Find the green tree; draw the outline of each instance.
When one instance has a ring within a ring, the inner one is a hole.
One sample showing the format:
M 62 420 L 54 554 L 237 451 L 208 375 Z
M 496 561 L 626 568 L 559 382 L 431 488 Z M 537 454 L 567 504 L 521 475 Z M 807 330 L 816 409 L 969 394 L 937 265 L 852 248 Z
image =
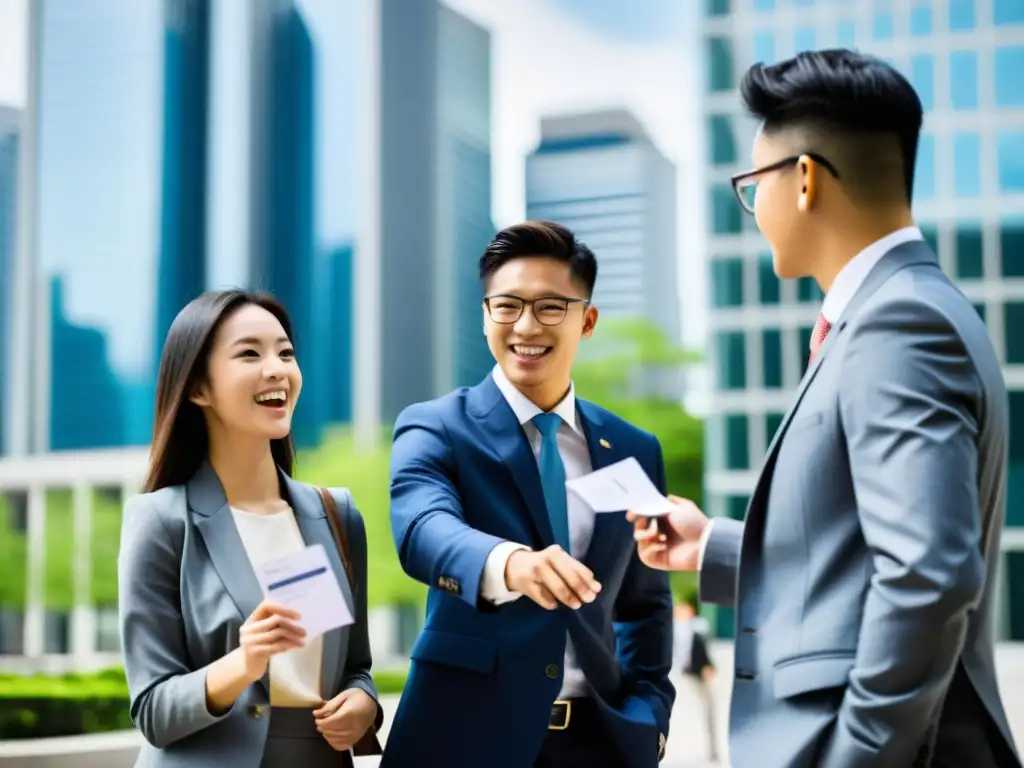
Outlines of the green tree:
M 703 458 L 704 436 L 702 420 L 687 412 L 682 403 L 681 384 L 686 368 L 699 361 L 699 354 L 678 347 L 657 327 L 648 321 L 636 319 L 612 319 L 600 323 L 595 337 L 587 342 L 572 374 L 579 395 L 608 409 L 627 421 L 657 436 L 662 446 L 668 491 L 703 505 Z M 694 574 L 673 574 L 673 585 L 678 597 L 695 587 Z

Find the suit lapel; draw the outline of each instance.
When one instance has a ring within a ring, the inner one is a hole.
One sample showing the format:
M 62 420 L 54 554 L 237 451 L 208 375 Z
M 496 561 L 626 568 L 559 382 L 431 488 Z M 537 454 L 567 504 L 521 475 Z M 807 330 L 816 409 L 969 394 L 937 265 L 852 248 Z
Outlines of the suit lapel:
M 587 444 L 593 472 L 602 469 L 624 457 L 618 455 L 615 443 L 610 440 L 605 431 L 606 427 L 601 411 L 585 401 L 577 399 L 577 410 Z M 622 515 L 615 513 L 598 513 L 595 517 L 591 542 L 582 560 L 592 570 L 601 562 L 620 531 L 632 528 L 625 517 L 625 509 Z
M 528 510 L 539 539 L 545 547 L 554 543 L 554 538 L 543 493 L 537 461 L 526 435 L 512 409 L 493 380 L 492 374 L 470 391 L 469 409 L 486 435 L 488 440 L 510 472 Z
M 196 526 L 206 546 L 215 569 L 229 595 L 238 608 L 241 620 L 245 621 L 263 599 L 262 592 L 249 560 L 218 478 L 208 462 L 204 462 L 200 469 L 187 485 L 188 506 L 196 513 Z M 269 682 L 266 674 L 261 682 L 269 696 Z
M 353 616 L 357 614 L 351 586 L 348 581 L 337 545 L 333 537 L 320 497 L 313 488 L 290 478 L 282 473 L 282 478 L 289 495 L 299 529 L 306 545 L 321 544 L 341 589 L 344 598 Z M 338 678 L 343 669 L 342 656 L 347 654 L 347 648 L 343 648 L 349 632 L 348 627 L 339 627 L 326 632 L 323 637 L 321 676 L 321 695 L 326 699 L 330 699 L 336 691 L 339 682 Z
M 755 508 L 755 501 L 767 498 L 768 482 L 774 473 L 774 462 L 781 442 L 802 400 L 829 352 L 834 346 L 850 320 L 869 297 L 892 276 L 903 268 L 916 264 L 931 264 L 937 266 L 937 261 L 930 249 L 923 241 L 912 241 L 893 248 L 874 266 L 847 305 L 838 320 L 831 329 L 804 374 L 792 403 L 784 417 L 767 451 L 752 498 L 751 509 Z

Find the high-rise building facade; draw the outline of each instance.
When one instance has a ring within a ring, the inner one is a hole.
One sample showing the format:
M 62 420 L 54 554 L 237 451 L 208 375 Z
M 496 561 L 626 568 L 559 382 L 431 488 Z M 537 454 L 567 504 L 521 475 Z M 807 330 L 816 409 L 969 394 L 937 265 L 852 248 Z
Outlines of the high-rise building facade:
M 1001 637 L 1024 639 L 1024 392 L 1024 77 L 1024 4 L 1019 0 L 873 0 L 861 3 L 818 0 L 706 0 L 703 30 L 705 48 L 703 77 L 711 303 L 709 323 L 709 360 L 714 372 L 707 440 L 706 506 L 711 514 L 743 518 L 763 457 L 806 367 L 810 332 L 822 295 L 811 279 L 781 282 L 773 274 L 770 254 L 751 217 L 742 213 L 729 186 L 730 174 L 750 167 L 749 151 L 757 126 L 743 114 L 736 88 L 743 71 L 755 61 L 773 62 L 803 50 L 841 46 L 859 49 L 892 62 L 913 84 L 927 110 L 915 174 L 914 215 L 947 273 L 954 277 L 986 321 L 1010 390 L 1010 464 L 1007 518 L 998 627 Z M 723 610 L 718 621 L 719 632 L 731 631 L 731 615 Z
M 457 385 L 475 383 L 492 365 L 482 335 L 481 293 L 475 277 L 477 261 L 491 236 L 490 105 L 490 33 L 435 0 L 382 0 L 380 21 L 381 89 L 380 155 L 381 159 L 380 245 L 381 253 L 381 410 L 385 422 L 391 421 L 404 406 L 443 394 Z
M 554 220 L 572 229 L 595 253 L 600 270 L 593 300 L 603 316 L 647 320 L 657 326 L 671 342 L 678 343 L 681 335 L 677 274 L 678 248 L 676 221 L 676 167 L 659 152 L 635 117 L 622 109 L 544 118 L 541 125 L 541 142 L 526 161 L 526 205 L 528 218 Z
M 6 384 L 12 363 L 10 355 L 13 305 L 12 298 L 16 241 L 16 215 L 17 211 L 20 122 L 20 111 L 10 107 L 0 106 L 0 399 L 6 400 Z M 4 408 L 0 407 L 0 457 L 7 452 L 6 439 L 7 430 Z

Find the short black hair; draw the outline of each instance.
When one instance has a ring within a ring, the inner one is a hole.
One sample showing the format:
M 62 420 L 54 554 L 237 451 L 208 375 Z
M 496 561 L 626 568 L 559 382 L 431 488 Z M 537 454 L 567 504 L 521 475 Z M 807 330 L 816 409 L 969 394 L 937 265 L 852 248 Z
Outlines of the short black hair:
M 578 240 L 570 229 L 553 221 L 531 220 L 507 227 L 494 236 L 479 260 L 479 277 L 485 287 L 492 275 L 508 262 L 518 258 L 545 257 L 563 261 L 569 265 L 574 280 L 586 290 L 587 298 L 591 298 L 597 278 L 597 262 L 594 253 L 583 243 Z
M 836 166 L 842 184 L 861 202 L 894 202 L 897 182 L 901 182 L 907 205 L 911 202 L 918 141 L 923 120 L 921 100 L 908 80 L 891 65 L 875 57 L 846 49 L 800 52 L 792 58 L 771 65 L 755 64 L 745 73 L 740 86 L 741 96 L 749 113 L 762 120 L 765 134 L 794 129 L 808 146 L 793 149 L 797 152 L 819 152 Z

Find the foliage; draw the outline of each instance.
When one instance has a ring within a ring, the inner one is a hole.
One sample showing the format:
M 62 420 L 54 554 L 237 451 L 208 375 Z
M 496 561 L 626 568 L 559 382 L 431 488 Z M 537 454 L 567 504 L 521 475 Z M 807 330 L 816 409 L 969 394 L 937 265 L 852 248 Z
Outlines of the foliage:
M 129 693 L 123 670 L 118 667 L 98 672 L 53 676 L 41 675 L 23 676 L 0 674 L 0 740 L 38 738 L 132 729 L 129 708 Z M 379 693 L 383 695 L 400 693 L 405 685 L 407 670 L 383 670 L 373 674 Z
M 657 436 L 662 447 L 668 492 L 703 504 L 703 422 L 687 412 L 681 403 L 683 375 L 687 366 L 699 361 L 698 354 L 679 348 L 658 328 L 645 320 L 614 319 L 601 322 L 597 335 L 587 344 L 586 353 L 575 366 L 573 376 L 578 394 L 603 406 L 627 421 Z M 677 600 L 696 588 L 696 576 L 692 573 L 673 573 L 673 587 Z

